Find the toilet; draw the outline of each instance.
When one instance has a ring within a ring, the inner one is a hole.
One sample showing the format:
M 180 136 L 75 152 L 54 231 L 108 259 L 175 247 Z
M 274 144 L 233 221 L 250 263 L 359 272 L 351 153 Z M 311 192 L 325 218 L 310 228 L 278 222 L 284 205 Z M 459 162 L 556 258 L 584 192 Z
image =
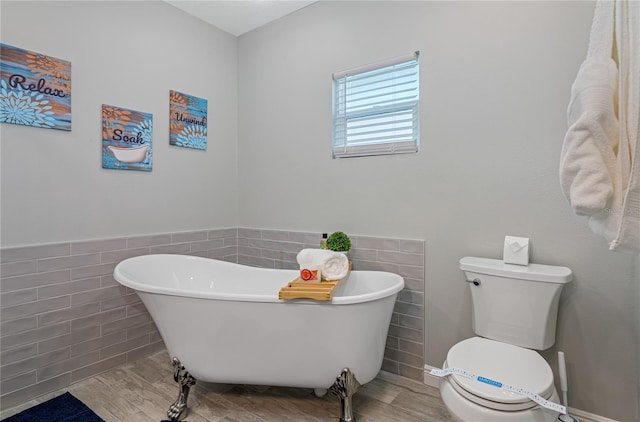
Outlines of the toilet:
M 553 374 L 549 364 L 534 350 L 546 350 L 555 343 L 556 322 L 559 299 L 563 286 L 573 278 L 570 268 L 535 264 L 525 266 L 506 264 L 501 260 L 471 257 L 460 259 L 460 267 L 464 272 L 470 287 L 473 307 L 472 327 L 477 336 L 459 342 L 449 350 L 443 368 L 450 368 L 477 375 L 477 379 L 471 379 L 456 373 L 440 378 L 440 390 L 443 401 L 453 417 L 463 422 L 517 422 L 556 421 L 560 412 L 542 407 L 528 397 L 502 388 L 498 384 L 513 386 L 538 395 L 552 403 L 561 403 L 554 385 Z

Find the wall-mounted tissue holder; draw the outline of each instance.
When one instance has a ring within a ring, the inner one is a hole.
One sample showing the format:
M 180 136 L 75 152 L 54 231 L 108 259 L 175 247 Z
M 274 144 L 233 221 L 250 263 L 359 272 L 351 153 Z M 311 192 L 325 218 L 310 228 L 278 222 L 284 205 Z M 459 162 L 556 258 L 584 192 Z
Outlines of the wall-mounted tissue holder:
M 529 261 L 529 238 L 510 236 L 505 236 L 503 256 L 503 260 L 505 264 L 528 265 Z

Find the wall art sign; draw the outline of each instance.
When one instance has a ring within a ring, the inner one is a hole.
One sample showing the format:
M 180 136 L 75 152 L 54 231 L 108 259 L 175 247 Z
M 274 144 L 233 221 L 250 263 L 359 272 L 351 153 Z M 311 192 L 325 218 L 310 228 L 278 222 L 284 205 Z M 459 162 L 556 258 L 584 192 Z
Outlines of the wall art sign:
M 55 58 L 31 51 L 25 50 L 4 44 L 0 44 L 0 122 L 46 128 L 71 131 L 71 62 Z
M 102 167 L 106 169 L 138 170 L 145 171 L 152 171 L 152 149 L 153 127 L 152 114 L 108 105 L 102 105 Z
M 207 100 L 186 94 L 171 90 L 170 93 L 170 144 L 183 147 L 206 150 L 207 146 Z

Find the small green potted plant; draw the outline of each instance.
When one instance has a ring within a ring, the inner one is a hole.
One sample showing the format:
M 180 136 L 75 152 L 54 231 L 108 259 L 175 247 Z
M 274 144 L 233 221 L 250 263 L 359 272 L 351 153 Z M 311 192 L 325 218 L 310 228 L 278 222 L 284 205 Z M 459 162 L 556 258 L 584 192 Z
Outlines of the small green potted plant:
M 349 250 L 351 249 L 352 244 L 349 236 L 344 233 L 345 232 L 337 231 L 328 236 L 326 243 L 326 248 L 330 250 L 344 253 L 348 255 Z

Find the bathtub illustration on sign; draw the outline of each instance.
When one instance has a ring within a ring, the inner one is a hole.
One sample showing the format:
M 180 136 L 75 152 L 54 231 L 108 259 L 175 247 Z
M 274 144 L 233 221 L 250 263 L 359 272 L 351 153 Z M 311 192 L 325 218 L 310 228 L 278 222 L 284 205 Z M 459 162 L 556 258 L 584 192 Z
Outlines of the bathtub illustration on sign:
M 149 145 L 144 145 L 137 147 L 125 147 L 109 146 L 107 147 L 113 154 L 118 161 L 125 163 L 139 163 L 145 160 L 146 155 Z
M 152 171 L 153 149 L 153 114 L 102 104 L 102 167 L 106 169 Z

